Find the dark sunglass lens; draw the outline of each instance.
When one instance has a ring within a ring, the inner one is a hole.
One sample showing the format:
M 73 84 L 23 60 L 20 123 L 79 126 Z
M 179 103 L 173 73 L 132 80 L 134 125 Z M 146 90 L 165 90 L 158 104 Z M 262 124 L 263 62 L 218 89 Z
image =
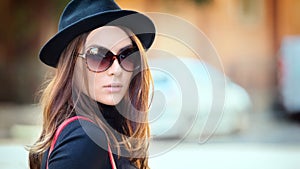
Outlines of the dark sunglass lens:
M 121 54 L 120 55 L 121 64 L 122 68 L 128 71 L 133 71 L 139 67 L 140 65 L 141 55 L 140 57 L 140 52 L 135 50 L 136 51 L 131 51 L 127 53 Z
M 88 51 L 86 55 L 87 63 L 90 69 L 93 71 L 99 72 L 104 71 L 110 66 L 110 63 L 111 57 L 106 57 L 105 54 L 101 53 L 93 53 Z

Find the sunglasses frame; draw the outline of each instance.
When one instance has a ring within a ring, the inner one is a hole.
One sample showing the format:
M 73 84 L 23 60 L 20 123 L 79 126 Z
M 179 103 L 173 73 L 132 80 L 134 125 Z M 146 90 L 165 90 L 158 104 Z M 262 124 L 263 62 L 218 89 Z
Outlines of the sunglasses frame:
M 99 73 L 104 72 L 109 69 L 112 65 L 115 59 L 117 59 L 118 63 L 123 70 L 129 72 L 133 72 L 138 69 L 139 69 L 141 65 L 136 66 L 134 69 L 135 70 L 130 71 L 126 69 L 122 66 L 121 61 L 120 54 L 124 51 L 121 50 L 123 49 L 119 50 L 122 51 L 122 52 L 117 53 L 119 54 L 114 54 L 109 50 L 107 51 L 114 55 L 112 57 L 112 59 L 110 61 L 109 67 L 108 65 L 104 70 L 98 71 L 91 69 L 88 63 L 86 56 L 86 52 L 82 54 L 83 53 L 78 53 L 78 56 L 84 59 L 85 61 L 86 67 L 87 67 L 89 71 L 96 73 Z M 138 50 L 135 52 L 140 52 L 137 46 L 135 45 L 131 45 L 127 47 L 135 48 Z M 141 53 L 140 56 L 141 58 Z

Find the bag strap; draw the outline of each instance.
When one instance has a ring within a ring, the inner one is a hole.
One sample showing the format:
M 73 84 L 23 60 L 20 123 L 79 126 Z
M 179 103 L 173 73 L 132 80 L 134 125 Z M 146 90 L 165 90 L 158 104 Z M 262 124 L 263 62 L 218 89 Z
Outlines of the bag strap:
M 85 120 L 91 122 L 95 124 L 92 120 L 86 117 L 80 116 L 76 116 L 72 117 L 68 119 L 67 119 L 60 125 L 55 133 L 54 137 L 51 143 L 49 151 L 48 156 L 46 163 L 46 169 L 48 169 L 48 163 L 50 155 L 53 150 L 59 136 L 63 129 L 70 123 L 76 120 L 80 120 L 78 119 Z M 110 146 L 109 141 L 108 144 L 108 153 L 110 160 L 110 164 L 111 162 L 112 169 L 117 169 L 116 166 L 113 156 Z

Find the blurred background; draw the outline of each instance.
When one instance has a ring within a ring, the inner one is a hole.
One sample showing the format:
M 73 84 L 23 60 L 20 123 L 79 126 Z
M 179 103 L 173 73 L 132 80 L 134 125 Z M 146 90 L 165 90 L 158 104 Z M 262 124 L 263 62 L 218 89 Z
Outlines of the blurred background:
M 144 12 L 157 12 L 168 13 L 182 18 L 199 28 L 211 41 L 215 47 L 223 63 L 224 71 L 227 77 L 235 86 L 232 90 L 232 95 L 237 97 L 232 102 L 233 109 L 240 107 L 236 113 L 229 112 L 224 114 L 224 119 L 228 119 L 207 142 L 199 145 L 192 137 L 166 153 L 150 159 L 151 168 L 184 168 L 188 166 L 198 168 L 204 167 L 209 168 L 272 168 L 293 169 L 300 168 L 300 164 L 297 160 L 300 156 L 300 124 L 299 120 L 300 108 L 300 65 L 300 0 L 294 0 L 135 0 L 116 0 L 121 7 L 127 9 L 134 9 Z M 42 0 L 29 0 L 23 1 L 9 0 L 0 2 L 0 17 L 2 21 L 0 29 L 0 101 L 0 168 L 27 168 L 27 153 L 23 146 L 32 144 L 40 132 L 42 113 L 38 103 L 38 90 L 47 77 L 54 73 L 54 69 L 46 66 L 39 61 L 38 56 L 39 49 L 48 39 L 56 33 L 59 16 L 68 1 L 64 0 L 54 0 L 50 1 Z M 152 147 L 167 145 L 174 145 L 174 138 L 181 137 L 180 133 L 171 133 L 166 137 L 158 138 L 153 141 Z M 171 44 L 156 40 L 154 46 L 168 47 L 180 50 Z M 184 51 L 177 51 L 178 55 L 189 57 L 189 53 Z M 197 37 L 192 35 L 191 32 L 185 32 L 192 37 L 191 42 L 197 43 Z M 156 83 L 160 86 L 159 75 L 153 77 Z M 180 165 L 174 162 L 174 158 L 181 159 Z

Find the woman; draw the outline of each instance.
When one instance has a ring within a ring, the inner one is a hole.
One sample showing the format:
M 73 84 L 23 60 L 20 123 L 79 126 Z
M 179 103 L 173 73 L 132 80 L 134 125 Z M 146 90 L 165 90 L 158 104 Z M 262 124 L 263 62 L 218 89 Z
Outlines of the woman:
M 152 81 L 145 56 L 145 51 L 152 45 L 155 35 L 155 28 L 151 20 L 146 16 L 135 11 L 120 9 L 116 3 L 111 0 L 73 0 L 66 7 L 60 19 L 58 33 L 49 40 L 43 47 L 39 55 L 42 62 L 57 69 L 55 75 L 43 91 L 41 101 L 43 108 L 43 129 L 40 137 L 30 149 L 29 160 L 30 168 L 54 169 L 70 168 L 74 169 L 85 168 L 93 169 L 110 168 L 127 168 L 149 168 L 148 163 L 149 126 L 147 119 L 149 89 Z M 69 120 L 75 117 L 83 117 L 64 125 Z

